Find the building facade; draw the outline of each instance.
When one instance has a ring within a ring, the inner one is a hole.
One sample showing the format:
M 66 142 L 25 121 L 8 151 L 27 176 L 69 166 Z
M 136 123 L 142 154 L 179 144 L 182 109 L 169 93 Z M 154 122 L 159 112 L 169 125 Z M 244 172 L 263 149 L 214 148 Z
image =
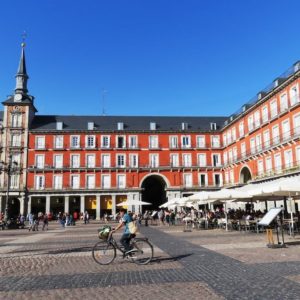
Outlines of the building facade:
M 23 45 L 14 94 L 3 102 L 1 141 L 1 193 L 0 210 L 4 211 L 7 198 L 10 214 L 34 212 L 82 212 L 87 210 L 98 220 L 104 213 L 113 214 L 119 209 L 118 204 L 127 199 L 143 200 L 152 203 L 151 209 L 156 208 L 168 199 L 185 196 L 203 190 L 213 190 L 225 186 L 233 186 L 285 176 L 299 172 L 300 158 L 300 110 L 299 85 L 300 63 L 296 64 L 232 116 L 228 117 L 210 117 L 78 116 L 38 115 L 34 103 L 34 97 L 28 94 L 27 83 L 28 78 Z M 128 208 L 136 211 L 137 206 Z

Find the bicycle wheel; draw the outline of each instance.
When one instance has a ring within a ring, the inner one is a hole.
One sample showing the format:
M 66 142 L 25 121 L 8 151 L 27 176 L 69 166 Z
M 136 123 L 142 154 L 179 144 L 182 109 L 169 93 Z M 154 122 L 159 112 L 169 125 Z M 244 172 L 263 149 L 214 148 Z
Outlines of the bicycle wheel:
M 136 240 L 132 242 L 133 249 L 131 250 L 129 255 L 132 261 L 137 264 L 142 265 L 148 264 L 152 259 L 153 257 L 153 247 L 148 240 Z
M 110 243 L 109 243 L 106 241 L 101 241 L 97 243 L 96 243 L 92 250 L 92 255 L 94 260 L 99 264 L 103 265 L 107 265 L 111 263 L 115 259 L 116 255 L 116 250 L 115 246 Z

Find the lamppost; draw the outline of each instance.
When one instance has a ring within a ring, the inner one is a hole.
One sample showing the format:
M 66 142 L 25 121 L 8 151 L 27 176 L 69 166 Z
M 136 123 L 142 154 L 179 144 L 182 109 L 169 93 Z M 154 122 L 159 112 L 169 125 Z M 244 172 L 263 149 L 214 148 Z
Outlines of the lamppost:
M 7 173 L 7 186 L 6 197 L 5 208 L 4 221 L 7 222 L 8 220 L 8 214 L 9 198 L 10 186 L 11 174 L 13 174 L 18 164 L 16 161 L 13 161 L 12 163 L 12 155 L 9 155 L 9 158 L 8 163 L 1 161 L 1 170 Z

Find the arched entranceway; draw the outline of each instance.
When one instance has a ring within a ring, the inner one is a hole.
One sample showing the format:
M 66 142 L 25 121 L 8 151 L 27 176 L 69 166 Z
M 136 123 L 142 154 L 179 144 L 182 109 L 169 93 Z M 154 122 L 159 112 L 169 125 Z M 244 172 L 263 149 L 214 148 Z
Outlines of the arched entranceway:
M 166 183 L 164 179 L 161 176 L 157 175 L 151 175 L 144 180 L 141 187 L 142 187 L 143 191 L 142 192 L 142 201 L 152 203 L 152 205 L 143 206 L 143 211 L 148 210 L 157 210 L 161 204 L 165 203 L 166 201 L 166 193 L 165 189 L 166 187 Z
M 20 202 L 18 198 L 9 198 L 8 205 L 8 214 L 9 218 L 14 218 L 14 219 L 18 217 L 20 213 Z
M 251 172 L 250 172 L 249 168 L 245 166 L 245 167 L 242 168 L 240 174 L 240 183 L 248 183 L 248 180 L 249 182 L 252 178 Z

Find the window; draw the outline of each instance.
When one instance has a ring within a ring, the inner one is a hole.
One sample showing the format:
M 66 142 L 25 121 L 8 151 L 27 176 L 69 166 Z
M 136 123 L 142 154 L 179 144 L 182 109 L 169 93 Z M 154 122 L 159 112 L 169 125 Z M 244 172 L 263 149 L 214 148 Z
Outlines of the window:
M 63 136 L 55 136 L 54 139 L 54 148 L 57 149 L 62 149 L 63 147 Z
M 44 176 L 42 175 L 38 175 L 36 176 L 35 177 L 35 189 L 39 190 L 44 189 Z
M 279 127 L 277 124 L 276 126 L 272 127 L 272 135 L 273 145 L 279 143 L 280 139 L 279 132 Z
M 129 136 L 129 147 L 133 149 L 137 148 L 138 147 L 137 140 L 137 136 Z
M 138 155 L 136 154 L 129 154 L 129 163 L 130 167 L 135 168 L 139 167 L 138 166 Z
M 233 184 L 234 184 L 235 179 L 234 178 L 234 171 L 232 170 L 231 169 L 229 175 L 230 179 L 230 183 Z
M 15 128 L 23 127 L 22 126 L 22 114 L 18 113 L 15 113 L 11 114 L 11 126 Z
M 118 154 L 117 157 L 117 167 L 125 168 L 126 164 L 125 166 L 125 155 L 121 154 Z
M 95 188 L 95 175 L 86 175 L 86 187 L 89 189 Z
M 156 130 L 156 123 L 154 122 L 150 122 L 150 130 Z
M 56 129 L 58 130 L 62 130 L 63 128 L 63 122 L 58 122 L 60 121 L 56 122 Z
M 199 176 L 199 185 L 200 187 L 204 187 L 207 186 L 207 174 L 203 173 L 200 173 Z
M 231 131 L 233 143 L 236 139 L 236 129 L 234 126 Z
M 104 148 L 110 148 L 110 136 L 102 136 L 101 139 L 101 147 Z
M 224 165 L 227 165 L 228 161 L 228 154 L 229 153 L 225 152 L 223 154 L 223 159 Z
M 257 163 L 258 172 L 258 176 L 263 176 L 264 172 L 264 167 L 263 160 L 258 160 Z
M 229 174 L 230 173 L 226 172 L 225 172 L 224 176 L 225 174 L 225 178 L 224 181 L 225 179 L 225 184 L 229 183 Z
M 158 154 L 150 154 L 149 158 L 150 166 L 151 167 L 159 167 L 159 158 Z
M 232 136 L 231 131 L 230 129 L 227 133 L 227 143 L 230 144 L 232 143 Z
M 198 154 L 198 163 L 199 167 L 205 167 L 207 164 L 206 158 L 206 154 L 204 153 L 200 153 L 202 154 Z
M 75 154 L 71 155 L 71 167 L 74 168 L 79 168 L 80 166 L 80 155 L 78 154 Z
M 292 168 L 293 166 L 293 154 L 291 149 L 289 150 L 288 150 L 284 152 L 285 168 Z
M 274 156 L 275 170 L 278 173 L 282 172 L 281 171 L 282 165 L 281 158 L 281 154 L 279 153 Z
M 232 163 L 233 161 L 233 153 L 232 149 L 229 149 L 228 154 L 229 163 Z
M 62 175 L 54 175 L 53 180 L 54 185 L 53 183 L 54 190 L 55 189 L 62 189 L 62 184 L 63 180 L 62 179 Z
M 117 175 L 117 187 L 120 188 L 125 188 L 126 186 L 126 176 L 124 175 Z
M 270 147 L 270 134 L 269 130 L 265 130 L 267 131 L 264 131 L 263 136 L 264 143 L 264 147 L 266 148 Z
M 260 152 L 262 149 L 262 141 L 260 133 L 259 136 L 258 134 L 255 138 L 256 142 L 256 148 L 257 152 Z
M 291 88 L 290 91 L 290 105 L 292 106 L 299 102 L 298 86 L 295 86 Z
M 63 155 L 54 155 L 54 167 L 57 168 L 62 168 L 63 166 Z
M 186 187 L 192 187 L 193 183 L 192 182 L 192 174 L 183 174 L 183 179 L 185 188 Z
M 191 141 L 190 136 L 182 136 L 182 142 L 181 140 L 182 144 L 182 147 L 185 148 L 190 148 L 191 146 Z
M 236 161 L 237 161 L 237 147 L 234 147 L 233 150 L 233 160 Z
M 244 122 L 240 122 L 239 125 L 239 136 L 242 137 L 244 136 Z
M 227 134 L 225 134 L 227 133 L 223 134 L 223 144 L 225 148 L 227 145 Z
M 11 162 L 11 166 L 16 167 L 20 167 L 21 159 L 20 161 L 21 155 L 20 153 L 14 153 L 10 156 L 12 157 Z M 14 164 L 17 163 L 17 166 Z
M 266 158 L 266 171 L 267 175 L 270 175 L 272 172 L 272 159 L 270 156 Z
M 19 188 L 19 174 L 12 174 L 10 178 L 10 188 L 13 189 Z
M 81 186 L 79 184 L 80 182 L 79 178 L 80 179 L 79 175 L 72 175 L 71 178 L 71 186 L 73 189 L 77 189 Z
M 158 136 L 149 136 L 149 148 L 152 149 L 157 149 L 158 147 Z
M 295 135 L 299 135 L 300 133 L 300 114 L 296 115 L 293 118 L 293 123 L 294 133 Z
M 269 107 L 265 106 L 262 108 L 262 119 L 263 123 L 267 122 L 269 117 L 268 116 L 268 108 Z
M 95 166 L 95 155 L 93 154 L 90 154 L 86 155 L 86 166 L 89 168 L 94 168 Z
M 101 176 L 102 182 L 102 188 L 110 188 L 111 186 L 111 179 L 110 175 L 103 175 Z
M 44 155 L 36 155 L 35 158 L 35 164 L 36 168 L 43 169 L 44 167 Z
M 122 122 L 118 122 L 117 125 L 117 129 L 120 130 L 124 130 L 124 123 Z
M 88 130 L 93 130 L 94 128 L 94 122 L 88 122 Z
M 285 94 L 281 95 L 280 100 L 280 111 L 283 112 L 287 110 L 288 108 L 288 100 L 286 92 Z
M 80 148 L 80 136 L 72 136 L 70 137 L 71 139 L 71 148 Z
M 21 145 L 21 135 L 19 134 L 12 134 L 11 137 L 11 146 L 14 147 L 20 147 Z
M 213 148 L 219 148 L 220 146 L 220 137 L 218 136 L 212 136 L 211 139 L 211 143 Z
M 214 166 L 216 167 L 221 165 L 220 156 L 220 154 L 212 154 L 212 162 L 213 166 Z
M 111 166 L 110 159 L 110 154 L 102 154 L 101 158 L 102 162 L 102 167 L 105 168 L 109 168 Z
M 251 154 L 254 154 L 256 151 L 255 142 L 255 138 L 251 138 L 250 143 L 250 150 Z
M 205 140 L 205 136 L 203 135 L 201 136 L 197 136 L 197 148 L 205 148 L 206 146 Z
M 170 142 L 169 140 L 170 146 L 170 148 L 175 149 L 179 148 L 178 147 L 178 137 L 176 136 L 170 136 Z
M 213 175 L 214 181 L 214 185 L 217 186 L 221 186 L 222 185 L 222 181 L 221 174 L 215 174 Z
M 122 148 L 126 148 L 126 141 L 124 136 L 117 136 L 116 138 L 117 144 L 117 148 L 122 149 Z
M 274 100 L 270 102 L 271 118 L 272 118 L 276 117 L 278 113 L 277 106 L 277 101 L 275 98 Z
M 282 122 L 282 135 L 284 140 L 289 139 L 290 137 L 290 124 L 288 119 Z
M 183 154 L 182 156 L 183 166 L 186 167 L 191 167 L 192 165 L 192 163 L 191 154 Z
M 90 136 L 86 136 L 86 147 L 89 148 L 95 148 L 95 143 L 96 145 L 95 140 L 95 136 L 94 136 L 88 135 Z
M 248 130 L 251 131 L 254 129 L 253 116 L 254 115 L 250 115 L 248 118 Z
M 246 151 L 246 145 L 244 141 L 242 144 L 241 142 L 241 157 L 244 158 L 245 158 L 247 154 Z
M 298 147 L 294 150 L 296 150 L 296 164 L 299 165 L 300 165 L 300 147 Z
M 255 112 L 254 115 L 255 128 L 258 128 L 260 125 L 260 111 L 259 110 Z
M 170 163 L 171 167 L 178 167 L 179 165 L 179 158 L 178 154 L 171 154 L 170 157 Z
M 35 140 L 35 148 L 38 149 L 45 149 L 45 137 L 43 136 L 37 136 Z

